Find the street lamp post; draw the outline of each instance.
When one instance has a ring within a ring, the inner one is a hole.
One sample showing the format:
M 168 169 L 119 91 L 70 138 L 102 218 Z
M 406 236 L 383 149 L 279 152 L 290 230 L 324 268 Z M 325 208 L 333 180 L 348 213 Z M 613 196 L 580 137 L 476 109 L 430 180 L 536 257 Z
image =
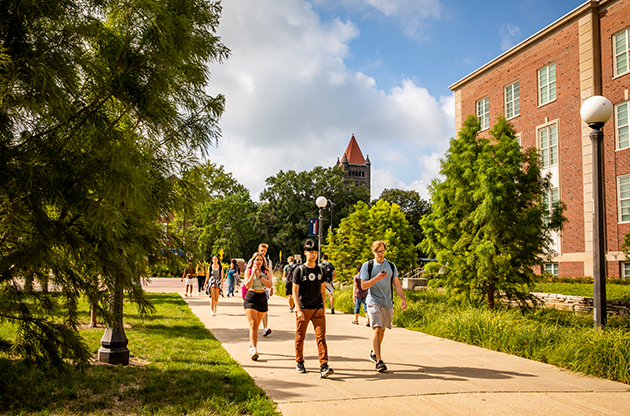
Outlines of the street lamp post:
M 582 105 L 580 111 L 581 118 L 593 129 L 590 135 L 593 147 L 593 202 L 594 206 L 593 215 L 593 264 L 594 304 L 594 327 L 600 328 L 606 325 L 607 318 L 606 303 L 606 260 L 604 234 L 604 194 L 603 190 L 604 184 L 602 160 L 602 143 L 604 135 L 601 130 L 612 115 L 613 110 L 611 102 L 607 98 L 600 96 L 594 96 L 587 99 Z
M 328 201 L 325 197 L 319 196 L 315 202 L 319 209 L 318 230 L 318 261 L 321 261 L 321 246 L 322 234 L 323 212 L 323 208 L 326 207 Z

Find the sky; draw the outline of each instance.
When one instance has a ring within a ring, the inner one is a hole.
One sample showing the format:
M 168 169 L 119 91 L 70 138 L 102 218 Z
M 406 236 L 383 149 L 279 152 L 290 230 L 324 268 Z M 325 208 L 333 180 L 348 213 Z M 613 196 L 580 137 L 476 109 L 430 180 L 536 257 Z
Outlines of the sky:
M 211 79 L 207 91 L 226 95 L 226 109 L 220 121 L 222 135 L 217 146 L 208 149 L 208 159 L 224 168 L 250 190 L 253 200 L 257 201 L 267 179 L 282 170 L 309 171 L 316 166 L 332 167 L 343 154 L 354 133 L 364 157 L 369 155 L 372 166 L 371 198 L 376 199 L 385 188 L 417 190 L 424 199 L 431 198 L 426 187 L 439 175 L 440 161 L 455 134 L 454 97 L 448 87 L 584 3 L 578 0 L 522 0 L 504 1 L 428 0 L 222 0 L 223 11 L 218 34 L 232 53 L 228 60 L 210 66 Z

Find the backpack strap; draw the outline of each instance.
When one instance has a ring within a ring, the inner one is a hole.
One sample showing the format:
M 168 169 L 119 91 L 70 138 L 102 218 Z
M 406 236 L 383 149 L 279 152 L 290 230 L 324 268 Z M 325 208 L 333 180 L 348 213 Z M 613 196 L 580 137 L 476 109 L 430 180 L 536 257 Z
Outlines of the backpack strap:
M 386 260 L 390 267 L 391 271 L 391 277 L 390 282 L 391 290 L 392 302 L 393 300 L 393 290 L 394 292 L 393 286 L 393 282 L 394 266 L 392 262 L 386 259 Z M 372 277 L 371 275 L 374 265 L 374 261 L 375 260 L 371 259 L 368 262 L 368 276 L 371 280 Z

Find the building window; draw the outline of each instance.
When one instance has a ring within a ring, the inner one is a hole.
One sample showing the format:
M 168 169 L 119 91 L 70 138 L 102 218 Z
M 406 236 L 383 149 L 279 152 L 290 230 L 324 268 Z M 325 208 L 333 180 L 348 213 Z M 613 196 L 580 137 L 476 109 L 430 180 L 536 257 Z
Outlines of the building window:
M 522 147 L 522 133 L 517 133 L 515 136 L 516 140 L 520 147 Z
M 542 167 L 545 168 L 558 164 L 558 148 L 557 125 L 553 124 L 539 130 L 539 147 L 541 151 L 542 163 Z
M 519 83 L 518 81 L 506 87 L 504 91 L 505 103 L 505 110 L 506 118 L 509 119 L 516 117 L 520 115 L 520 104 Z
M 615 106 L 615 116 L 616 134 L 617 150 L 624 149 L 630 147 L 630 136 L 628 118 L 629 103 L 628 102 Z
M 539 105 L 544 105 L 548 103 L 556 100 L 556 68 L 554 63 L 538 71 L 539 97 Z
M 623 75 L 629 71 L 630 65 L 629 63 L 630 59 L 629 55 L 630 45 L 630 29 L 627 29 L 622 32 L 618 34 L 613 37 L 614 41 L 614 49 L 615 51 L 614 58 L 615 76 Z
M 623 263 L 622 264 L 622 277 L 624 280 L 629 279 L 630 279 L 630 262 L 625 262 Z
M 559 201 L 559 188 L 553 188 L 543 196 L 543 203 L 548 215 L 545 216 L 545 222 L 549 224 L 550 218 L 550 214 L 552 209 Z
M 630 222 L 630 175 L 618 177 L 618 189 L 619 213 L 620 222 Z
M 489 129 L 489 98 L 487 97 L 483 99 L 476 102 L 476 115 L 480 119 L 481 127 L 481 131 Z
M 558 263 L 548 263 L 544 264 L 544 271 L 552 275 L 557 277 L 559 273 L 559 270 Z

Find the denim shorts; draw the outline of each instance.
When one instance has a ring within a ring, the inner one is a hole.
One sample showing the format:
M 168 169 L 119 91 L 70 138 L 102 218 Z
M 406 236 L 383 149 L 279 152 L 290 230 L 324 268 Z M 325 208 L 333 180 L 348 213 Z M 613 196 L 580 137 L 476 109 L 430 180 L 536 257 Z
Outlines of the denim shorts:
M 354 309 L 354 314 L 360 314 L 361 304 L 363 304 L 363 308 L 365 313 L 367 314 L 366 299 L 366 297 L 356 297 Z

